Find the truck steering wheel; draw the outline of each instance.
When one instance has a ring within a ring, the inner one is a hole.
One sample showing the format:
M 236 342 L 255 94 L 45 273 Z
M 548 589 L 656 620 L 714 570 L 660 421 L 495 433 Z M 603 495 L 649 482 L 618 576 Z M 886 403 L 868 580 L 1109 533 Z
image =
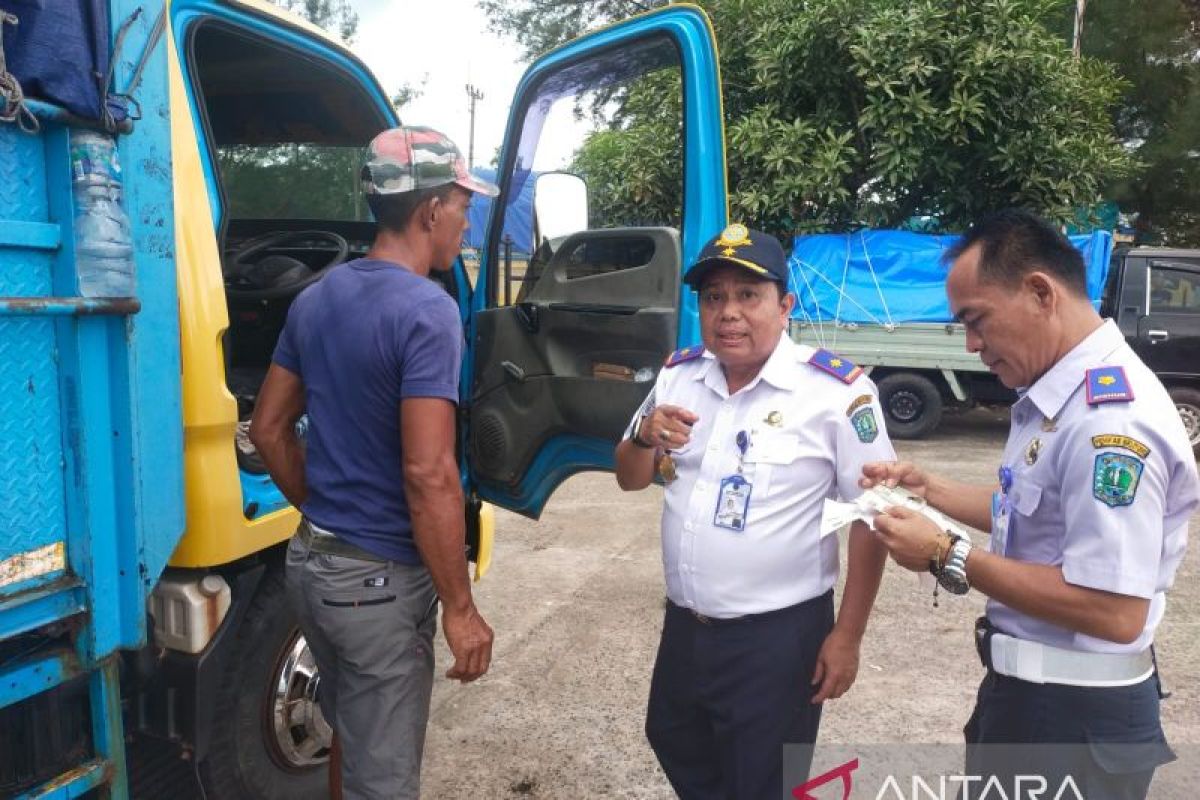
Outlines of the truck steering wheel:
M 251 301 L 279 299 L 293 297 L 305 288 L 321 279 L 330 269 L 346 260 L 349 252 L 348 241 L 333 231 L 307 230 L 268 233 L 245 242 L 230 256 L 223 270 L 227 294 L 232 298 Z M 255 259 L 260 254 L 295 240 L 311 241 L 315 239 L 333 244 L 335 248 L 334 256 L 319 268 L 313 269 L 299 259 L 278 253 Z

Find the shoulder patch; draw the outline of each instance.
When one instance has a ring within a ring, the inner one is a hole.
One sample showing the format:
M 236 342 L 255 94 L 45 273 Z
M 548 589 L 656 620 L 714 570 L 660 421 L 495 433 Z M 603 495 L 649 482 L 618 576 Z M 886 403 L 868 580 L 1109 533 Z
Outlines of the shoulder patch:
M 877 437 L 879 429 L 872 405 L 867 404 L 861 407 L 850 416 L 850 421 L 859 440 L 867 444 L 872 443 Z
M 854 414 L 855 411 L 865 405 L 869 404 L 872 400 L 872 396 L 868 394 L 858 395 L 847 408 L 846 413 L 848 417 Z
M 852 384 L 862 373 L 862 369 L 848 360 L 840 357 L 824 348 L 818 348 L 807 363 L 837 378 L 846 384 Z
M 1122 366 L 1106 366 L 1086 370 L 1086 400 L 1089 405 L 1096 405 L 1112 402 L 1131 402 L 1135 397 Z
M 665 368 L 671 368 L 685 362 L 693 360 L 702 356 L 704 351 L 703 345 L 695 345 L 684 348 L 675 351 L 668 356 L 664 363 Z
M 1145 459 L 1151 452 L 1150 448 L 1141 442 L 1128 436 L 1113 434 L 1103 434 L 1091 437 L 1091 441 L 1095 449 L 1108 448 L 1121 448 L 1134 453 L 1140 458 Z
M 1128 506 L 1133 503 L 1145 464 L 1139 459 L 1130 455 L 1106 452 L 1098 454 L 1095 458 L 1093 476 L 1093 494 L 1096 499 L 1110 507 Z

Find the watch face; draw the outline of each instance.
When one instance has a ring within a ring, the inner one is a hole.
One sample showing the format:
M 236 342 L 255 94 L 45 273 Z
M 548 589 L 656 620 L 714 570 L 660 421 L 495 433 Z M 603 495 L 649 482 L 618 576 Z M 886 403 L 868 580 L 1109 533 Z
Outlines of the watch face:
M 957 569 L 948 567 L 943 569 L 938 579 L 941 586 L 950 593 L 958 595 L 966 594 L 969 590 L 969 584 L 964 573 Z

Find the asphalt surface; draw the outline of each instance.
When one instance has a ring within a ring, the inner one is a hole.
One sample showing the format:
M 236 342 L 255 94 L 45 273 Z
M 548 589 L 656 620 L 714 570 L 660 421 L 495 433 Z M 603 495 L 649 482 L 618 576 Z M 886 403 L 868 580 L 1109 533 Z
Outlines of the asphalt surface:
M 584 474 L 559 487 L 539 522 L 498 511 L 496 553 L 491 572 L 476 589 L 478 604 L 497 633 L 492 671 L 476 683 L 462 686 L 440 678 L 435 686 L 423 775 L 424 798 L 673 798 L 641 730 L 650 674 L 661 623 L 664 593 L 658 542 L 661 491 L 655 487 L 632 495 L 620 492 L 610 474 Z M 941 597 L 938 609 L 915 575 L 889 564 L 864 645 L 858 682 L 844 698 L 826 704 L 819 742 L 831 744 L 958 743 L 982 672 L 972 646 L 971 627 L 985 600 L 975 591 L 963 598 Z M 1192 764 L 1200 750 L 1200 635 L 1195 609 L 1200 607 L 1200 559 L 1193 545 L 1180 571 L 1157 637 L 1161 671 L 1174 696 L 1163 704 L 1164 727 L 1182 762 Z M 896 443 L 900 456 L 968 480 L 993 481 L 1007 430 L 1007 411 L 980 410 L 948 418 L 929 440 Z M 449 656 L 439 638 L 438 675 L 449 666 Z M 1200 531 L 1199 515 L 1189 526 L 1193 542 Z

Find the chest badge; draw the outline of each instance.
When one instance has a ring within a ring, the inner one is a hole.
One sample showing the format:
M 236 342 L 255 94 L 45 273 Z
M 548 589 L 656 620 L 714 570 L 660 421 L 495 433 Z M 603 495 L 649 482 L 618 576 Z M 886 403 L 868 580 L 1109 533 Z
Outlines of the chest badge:
M 1036 437 L 1029 442 L 1025 452 L 1025 460 L 1026 464 L 1031 466 L 1037 463 L 1042 447 L 1042 443 L 1040 439 Z
M 768 413 L 764 420 L 765 423 L 769 426 L 777 428 L 783 426 L 783 419 L 782 414 L 776 410 Z

